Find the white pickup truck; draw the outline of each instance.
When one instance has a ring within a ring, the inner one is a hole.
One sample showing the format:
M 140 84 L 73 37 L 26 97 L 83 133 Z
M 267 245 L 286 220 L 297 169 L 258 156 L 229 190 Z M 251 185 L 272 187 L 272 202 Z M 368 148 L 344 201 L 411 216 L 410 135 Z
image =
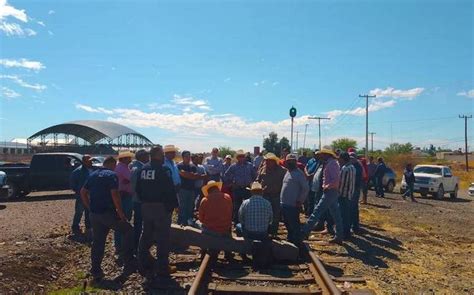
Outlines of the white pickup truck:
M 414 192 L 420 193 L 423 196 L 430 194 L 437 198 L 444 198 L 445 193 L 449 193 L 451 198 L 457 198 L 459 187 L 459 178 L 452 175 L 451 169 L 447 166 L 437 165 L 417 165 L 414 169 L 415 181 L 414 188 Z M 401 193 L 405 191 L 407 187 L 404 176 L 401 185 Z

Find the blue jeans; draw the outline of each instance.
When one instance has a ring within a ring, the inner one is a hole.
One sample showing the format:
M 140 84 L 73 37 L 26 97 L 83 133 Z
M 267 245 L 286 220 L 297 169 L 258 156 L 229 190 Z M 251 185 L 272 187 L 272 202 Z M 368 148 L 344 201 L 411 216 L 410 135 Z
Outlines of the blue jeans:
M 317 222 L 321 220 L 321 219 L 327 211 L 332 218 L 333 222 L 335 223 L 336 227 L 335 237 L 341 239 L 343 238 L 343 227 L 341 214 L 338 202 L 339 194 L 338 190 L 334 189 L 330 189 L 332 190 L 325 191 L 322 196 L 318 203 L 315 207 L 311 215 L 306 223 L 303 228 L 303 234 L 306 238 L 314 227 Z
M 250 196 L 250 192 L 244 187 L 240 187 L 233 189 L 233 193 L 232 197 L 233 203 L 233 220 L 236 225 L 238 222 L 238 210 L 239 210 L 241 205 L 242 205 L 243 200 L 248 199 Z
M 407 185 L 405 193 L 403 195 L 404 199 L 406 197 L 411 197 L 409 198 L 414 199 L 413 195 L 414 189 L 414 183 L 407 183 Z
M 310 190 L 308 194 L 308 197 L 305 203 L 305 212 L 306 216 L 310 216 L 314 209 L 314 208 L 316 201 L 316 192 Z
M 121 202 L 122 209 L 128 221 L 130 221 L 132 216 L 133 207 L 133 203 L 131 194 L 124 192 L 120 192 Z M 114 241 L 115 249 L 116 249 L 118 253 L 122 244 L 122 240 L 123 236 L 120 232 L 116 231 L 114 233 Z
M 281 204 L 281 212 L 284 223 L 288 233 L 287 240 L 295 245 L 299 247 L 302 241 L 301 232 L 301 226 L 299 216 L 300 208 L 295 207 L 283 204 Z
M 382 197 L 384 197 L 384 193 L 383 180 L 382 178 L 376 178 L 375 185 L 376 195 Z
M 351 202 L 348 198 L 344 197 L 340 197 L 339 200 L 339 205 L 341 213 L 343 228 L 344 237 L 346 238 L 350 237 L 351 233 L 350 228 L 351 230 L 351 219 L 350 202 Z
M 134 240 L 134 248 L 136 252 L 138 249 L 140 239 L 142 232 L 143 225 L 142 210 L 142 203 L 133 201 L 133 212 Z
M 259 241 L 267 240 L 268 238 L 268 232 L 251 232 L 244 229 L 241 223 L 238 223 L 236 226 L 236 232 L 237 236 L 242 237 L 244 237 L 244 239 L 255 240 L 261 240 Z
M 194 205 L 195 197 L 195 191 L 193 190 L 189 190 L 181 188 L 179 191 L 178 196 L 179 210 L 177 223 L 181 225 L 188 225 L 188 221 L 189 219 L 193 219 Z
M 359 201 L 361 192 L 360 188 L 356 188 L 353 197 L 350 201 L 350 214 L 351 218 L 350 221 L 351 228 L 355 231 L 359 230 L 359 225 L 360 227 L 359 220 Z
M 89 214 L 89 210 L 85 208 L 85 207 L 80 196 L 81 195 L 76 195 L 75 208 L 75 210 L 72 223 L 72 229 L 75 230 L 79 230 L 80 228 L 80 222 L 82 218 L 83 213 L 84 215 L 84 221 L 86 229 L 91 229 L 91 223 Z

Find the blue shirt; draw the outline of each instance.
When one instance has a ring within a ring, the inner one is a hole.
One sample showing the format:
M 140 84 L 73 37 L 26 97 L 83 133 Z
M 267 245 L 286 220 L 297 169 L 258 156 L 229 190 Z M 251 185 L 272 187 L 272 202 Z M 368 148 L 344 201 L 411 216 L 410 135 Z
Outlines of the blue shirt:
M 243 164 L 236 163 L 232 164 L 229 168 L 225 173 L 224 177 L 230 184 L 234 184 L 238 186 L 245 187 L 250 185 L 256 178 L 256 172 L 252 164 L 248 162 L 244 162 Z
M 163 165 L 167 167 L 171 170 L 173 183 L 176 186 L 181 184 L 181 178 L 179 174 L 179 171 L 175 162 L 166 158 Z
M 118 178 L 117 174 L 113 171 L 105 168 L 99 168 L 99 169 L 91 173 L 88 178 L 84 186 L 89 192 L 90 198 L 90 210 L 92 213 L 101 214 L 109 210 L 113 210 L 114 206 L 112 198 L 111 190 L 118 189 Z
M 206 172 L 210 175 L 219 175 L 222 173 L 223 167 L 223 162 L 222 158 L 218 157 L 214 158 L 212 156 L 204 159 L 203 164 L 206 169 Z
M 319 163 L 319 161 L 313 157 L 314 158 L 309 159 L 306 165 L 306 169 L 309 175 L 315 173 Z

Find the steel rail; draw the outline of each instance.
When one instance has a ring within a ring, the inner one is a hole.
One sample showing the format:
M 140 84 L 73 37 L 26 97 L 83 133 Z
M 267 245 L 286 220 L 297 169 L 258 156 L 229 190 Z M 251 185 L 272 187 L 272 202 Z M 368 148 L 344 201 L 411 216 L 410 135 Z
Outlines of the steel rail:
M 332 295 L 341 295 L 342 293 L 337 287 L 326 270 L 324 266 L 320 260 L 317 256 L 312 250 L 309 244 L 305 241 L 305 247 L 310 258 L 312 263 L 310 269 L 317 283 L 322 290 L 323 294 Z
M 210 255 L 206 253 L 201 263 L 192 285 L 189 290 L 188 295 L 196 295 L 200 293 L 198 292 L 202 285 L 201 285 L 208 271 L 209 264 L 211 259 Z

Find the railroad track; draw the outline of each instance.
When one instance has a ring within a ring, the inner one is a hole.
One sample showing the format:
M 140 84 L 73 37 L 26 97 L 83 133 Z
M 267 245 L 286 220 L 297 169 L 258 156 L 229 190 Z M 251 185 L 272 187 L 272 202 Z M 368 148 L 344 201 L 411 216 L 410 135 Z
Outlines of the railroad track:
M 326 243 L 320 235 L 311 237 L 305 244 L 306 259 L 295 264 L 276 264 L 264 270 L 254 270 L 250 262 L 239 260 L 228 263 L 222 256 L 218 259 L 211 257 L 208 253 L 203 256 L 195 272 L 178 272 L 174 277 L 188 280 L 189 294 L 193 295 L 198 294 L 332 294 L 352 294 L 356 295 L 369 294 L 375 294 L 370 290 L 365 288 L 365 279 L 357 276 L 346 276 L 340 267 L 352 262 L 351 258 L 327 253 L 330 248 L 343 247 Z M 285 232 L 281 227 L 279 233 L 280 237 L 285 236 Z M 325 254 L 325 258 L 321 259 L 319 254 Z M 192 263 L 199 262 L 196 258 Z M 317 250 L 321 246 L 323 250 Z

